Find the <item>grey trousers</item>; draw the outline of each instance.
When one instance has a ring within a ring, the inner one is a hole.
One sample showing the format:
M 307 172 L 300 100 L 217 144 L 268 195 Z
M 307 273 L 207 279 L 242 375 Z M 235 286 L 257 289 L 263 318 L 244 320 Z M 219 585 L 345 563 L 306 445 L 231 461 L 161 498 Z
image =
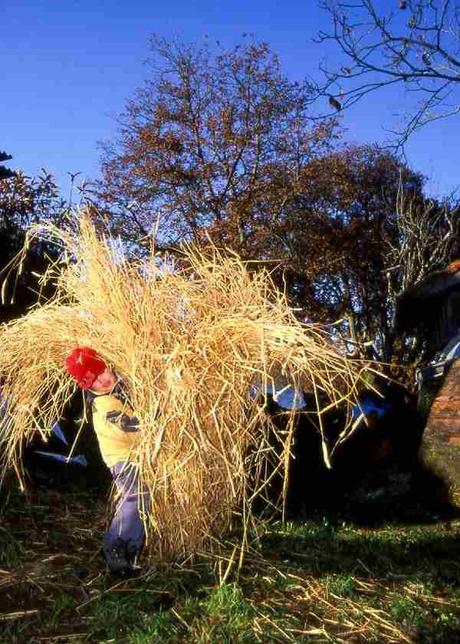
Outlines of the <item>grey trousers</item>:
M 145 530 L 140 514 L 140 510 L 146 510 L 147 500 L 147 495 L 139 486 L 138 471 L 136 467 L 129 463 L 121 462 L 110 468 L 119 496 L 115 512 L 109 527 L 103 538 L 103 549 L 105 554 L 109 556 L 115 546 L 125 548 L 129 557 L 133 557 L 141 550 L 145 536 Z

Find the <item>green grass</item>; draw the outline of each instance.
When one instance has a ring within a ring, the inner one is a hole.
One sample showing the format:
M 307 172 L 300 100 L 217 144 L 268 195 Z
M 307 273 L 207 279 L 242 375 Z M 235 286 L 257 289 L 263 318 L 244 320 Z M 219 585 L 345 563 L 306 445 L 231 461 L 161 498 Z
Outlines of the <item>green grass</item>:
M 106 519 L 103 499 L 85 494 L 44 491 L 27 498 L 13 493 L 0 511 L 0 548 L 2 559 L 0 575 L 0 641 L 5 643 L 76 642 L 109 642 L 134 644 L 187 642 L 191 643 L 314 642 L 379 642 L 460 643 L 460 520 L 451 520 L 422 525 L 387 525 L 370 529 L 324 519 L 297 524 L 270 523 L 262 540 L 261 550 L 248 555 L 240 574 L 227 577 L 225 582 L 218 576 L 219 567 L 206 560 L 189 569 L 157 570 L 141 578 L 117 583 L 106 575 L 99 554 L 101 535 Z
M 0 566 L 14 567 L 20 563 L 24 554 L 24 550 L 20 541 L 7 529 L 1 526 L 0 527 Z

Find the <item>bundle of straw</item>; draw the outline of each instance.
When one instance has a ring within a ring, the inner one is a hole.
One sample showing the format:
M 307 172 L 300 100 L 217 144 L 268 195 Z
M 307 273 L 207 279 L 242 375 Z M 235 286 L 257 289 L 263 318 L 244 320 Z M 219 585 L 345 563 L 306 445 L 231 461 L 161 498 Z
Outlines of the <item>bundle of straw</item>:
M 193 247 L 185 248 L 182 269 L 165 270 L 153 248 L 148 259 L 128 262 L 113 239 L 97 232 L 88 216 L 82 216 L 77 233 L 48 226 L 32 232 L 49 237 L 61 248 L 66 261 L 53 268 L 53 279 L 57 279 L 57 293 L 51 300 L 5 326 L 0 333 L 0 376 L 3 382 L 3 396 L 8 402 L 1 435 L 2 471 L 13 465 L 20 476 L 22 446 L 37 433 L 47 436 L 76 387 L 63 368 L 66 355 L 77 345 L 92 346 L 125 381 L 131 404 L 140 421 L 139 445 L 131 459 L 140 467 L 140 480 L 148 491 L 149 503 L 145 515 L 149 552 L 154 560 L 186 559 L 199 551 L 212 549 L 219 536 L 230 526 L 238 510 L 245 528 L 255 524 L 251 502 L 263 490 L 273 472 L 268 467 L 270 418 L 259 403 L 248 394 L 252 384 L 259 383 L 262 389 L 277 374 L 284 374 L 290 381 L 314 393 L 319 428 L 322 432 L 321 414 L 335 404 L 349 410 L 354 403 L 364 369 L 339 355 L 319 327 L 298 323 L 283 294 L 277 292 L 267 271 L 252 272 L 234 255 L 213 249 L 205 253 Z M 274 469 L 283 471 L 288 463 L 293 423 L 281 438 L 283 448 Z M 323 455 L 328 461 L 328 442 L 323 435 Z M 339 440 L 344 440 L 352 425 L 348 422 Z

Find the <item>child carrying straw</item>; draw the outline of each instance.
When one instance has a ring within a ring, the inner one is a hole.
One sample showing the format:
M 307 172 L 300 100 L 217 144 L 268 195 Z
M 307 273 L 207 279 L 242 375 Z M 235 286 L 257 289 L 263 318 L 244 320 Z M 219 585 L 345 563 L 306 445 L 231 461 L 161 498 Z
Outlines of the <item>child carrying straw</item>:
M 132 576 L 135 572 L 135 559 L 142 547 L 145 536 L 144 526 L 140 514 L 140 504 L 144 497 L 139 491 L 138 468 L 129 460 L 138 441 L 139 422 L 128 405 L 121 383 L 115 374 L 92 348 L 84 347 L 77 347 L 67 356 L 65 364 L 68 372 L 76 381 L 80 388 L 88 391 L 87 399 L 91 406 L 94 430 L 97 436 L 102 457 L 112 475 L 120 497 L 111 523 L 103 538 L 103 555 L 111 573 L 121 576 Z
M 214 248 L 182 247 L 183 267 L 166 271 L 153 246 L 146 258 L 125 257 L 110 234 L 94 224 L 89 214 L 82 213 L 77 229 L 43 225 L 29 234 L 52 240 L 68 260 L 54 267 L 48 276 L 56 282 L 54 295 L 0 329 L 0 375 L 8 408 L 0 424 L 0 479 L 12 469 L 23 484 L 23 448 L 39 434 L 45 441 L 74 393 L 74 382 L 89 393 L 95 429 L 103 457 L 114 478 L 118 506 L 102 547 L 108 564 L 112 571 L 132 575 L 135 558 L 145 538 L 145 556 L 151 565 L 190 562 L 201 553 L 213 554 L 225 547 L 228 530 L 241 529 L 241 552 L 257 540 L 263 525 L 255 512 L 255 500 L 268 494 L 274 470 L 283 478 L 283 493 L 276 505 L 283 510 L 295 417 L 303 403 L 293 392 L 299 387 L 310 393 L 311 403 L 305 413 L 319 433 L 324 461 L 329 466 L 332 453 L 355 429 L 352 411 L 369 367 L 339 353 L 337 340 L 321 327 L 299 321 L 283 293 L 276 289 L 268 270 L 254 270 L 234 254 Z M 287 385 L 275 382 L 278 373 L 288 376 L 294 409 L 287 410 L 286 431 L 279 432 L 256 397 L 247 396 L 253 383 L 263 395 L 271 390 L 278 404 Z M 322 419 L 333 408 L 340 408 L 344 418 L 343 428 L 333 444 L 325 434 Z M 116 374 L 122 374 L 130 395 L 127 402 Z M 72 377 L 63 377 L 63 364 Z

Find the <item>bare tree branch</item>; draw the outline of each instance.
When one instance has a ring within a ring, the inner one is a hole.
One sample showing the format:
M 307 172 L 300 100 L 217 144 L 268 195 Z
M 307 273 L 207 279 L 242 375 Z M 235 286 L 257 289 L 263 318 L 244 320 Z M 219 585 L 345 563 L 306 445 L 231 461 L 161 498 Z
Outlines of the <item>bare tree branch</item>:
M 410 0 L 399 4 L 394 0 L 393 10 L 385 14 L 378 12 L 374 0 L 357 0 L 351 3 L 340 0 L 324 0 L 320 6 L 329 13 L 332 25 L 331 32 L 319 32 L 317 42 L 335 42 L 344 58 L 335 70 L 324 64 L 319 65 L 325 81 L 316 85 L 315 97 L 327 97 L 331 106 L 336 109 L 345 110 L 376 91 L 392 85 L 402 84 L 406 91 L 416 94 L 420 99 L 411 112 L 404 115 L 405 124 L 400 130 L 392 130 L 397 136 L 397 145 L 402 145 L 413 132 L 436 120 L 455 116 L 460 110 L 460 8 L 448 0 Z

